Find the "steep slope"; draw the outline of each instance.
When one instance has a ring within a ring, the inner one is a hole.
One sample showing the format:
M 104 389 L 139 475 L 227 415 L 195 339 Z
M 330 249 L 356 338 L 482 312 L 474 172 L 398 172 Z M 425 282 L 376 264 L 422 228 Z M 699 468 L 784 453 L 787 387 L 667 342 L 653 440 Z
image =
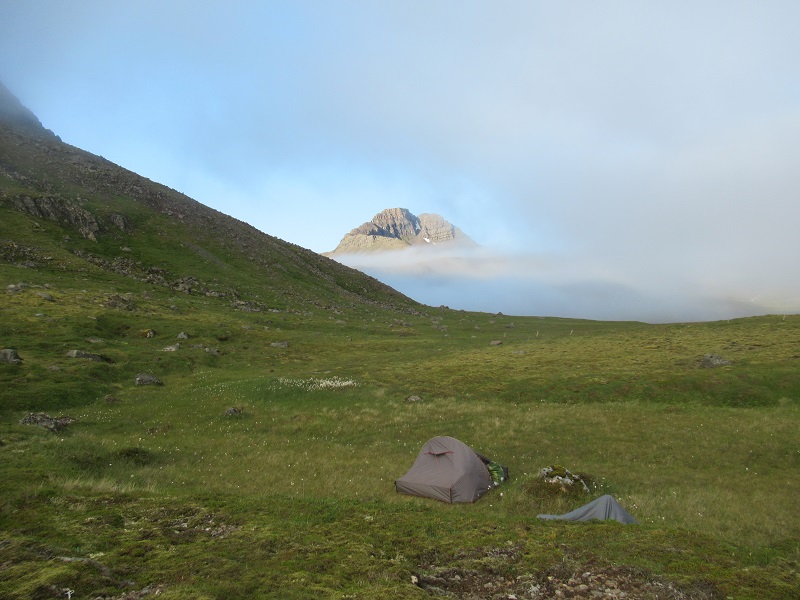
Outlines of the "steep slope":
M 414 312 L 418 304 L 374 279 L 310 251 L 265 234 L 247 224 L 208 207 L 172 189 L 153 182 L 93 154 L 68 145 L 42 126 L 38 119 L 0 83 L 0 260 L 13 264 L 76 271 L 99 269 L 139 281 L 173 287 L 178 290 L 226 297 L 255 306 L 295 306 L 312 305 L 339 308 L 373 306 Z
M 332 255 L 389 250 L 399 250 L 415 246 L 443 244 L 475 245 L 471 239 L 459 229 L 437 214 L 425 213 L 417 216 L 404 208 L 384 209 L 369 221 L 354 229 L 343 237 L 336 249 L 326 255 Z

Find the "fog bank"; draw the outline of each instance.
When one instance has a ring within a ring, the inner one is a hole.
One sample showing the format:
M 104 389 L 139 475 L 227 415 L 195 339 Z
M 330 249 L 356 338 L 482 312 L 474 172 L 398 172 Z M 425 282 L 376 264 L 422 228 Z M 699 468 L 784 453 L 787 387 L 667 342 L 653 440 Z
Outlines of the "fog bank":
M 456 309 L 523 316 L 550 316 L 599 320 L 642 321 L 652 323 L 709 321 L 768 314 L 800 313 L 800 283 L 787 277 L 785 273 L 771 274 L 765 268 L 761 278 L 764 288 L 774 290 L 767 296 L 751 285 L 737 281 L 737 270 L 708 272 L 702 268 L 681 273 L 623 273 L 585 259 L 580 261 L 575 257 L 548 255 L 504 255 L 482 248 L 452 250 L 426 247 L 390 252 L 336 256 L 336 260 L 370 275 L 418 301 L 431 306 L 443 305 Z M 777 278 L 783 281 L 775 294 Z

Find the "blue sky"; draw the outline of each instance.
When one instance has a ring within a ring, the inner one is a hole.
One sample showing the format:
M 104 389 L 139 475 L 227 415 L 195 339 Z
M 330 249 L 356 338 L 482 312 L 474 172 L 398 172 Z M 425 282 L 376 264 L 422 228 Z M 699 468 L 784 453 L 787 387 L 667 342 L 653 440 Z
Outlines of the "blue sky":
M 793 1 L 726 1 L 651 3 L 627 1 L 557 3 L 533 0 L 496 3 L 466 1 L 218 2 L 5 0 L 0 5 L 0 80 L 51 129 L 67 142 L 100 155 L 281 238 L 319 252 L 333 249 L 344 234 L 389 206 L 442 214 L 483 246 L 482 253 L 450 258 L 443 267 L 423 256 L 356 265 L 428 303 L 511 313 L 664 321 L 800 311 L 799 237 L 800 143 L 800 4 Z

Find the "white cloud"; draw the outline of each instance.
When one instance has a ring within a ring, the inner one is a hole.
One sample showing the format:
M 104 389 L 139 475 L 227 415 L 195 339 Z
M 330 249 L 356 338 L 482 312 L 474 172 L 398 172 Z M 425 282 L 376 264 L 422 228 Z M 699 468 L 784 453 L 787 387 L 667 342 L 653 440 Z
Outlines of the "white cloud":
M 464 274 L 458 281 L 427 262 L 425 294 L 468 285 L 457 293 L 482 305 L 515 295 L 500 293 L 500 272 L 528 287 L 519 297 L 549 299 L 547 303 L 526 302 L 526 311 L 650 314 L 655 306 L 712 314 L 797 305 L 798 289 L 785 270 L 800 258 L 798 180 L 794 163 L 800 152 L 799 4 L 789 2 L 681 1 L 658 5 L 632 1 L 583 5 L 520 0 L 493 7 L 481 2 L 307 2 L 165 3 L 148 0 L 121 7 L 96 0 L 67 5 L 38 0 L 4 6 L 0 18 L 0 78 L 62 138 L 175 188 L 283 239 L 322 251 L 333 249 L 341 236 L 384 208 L 404 206 L 415 212 L 438 212 L 499 255 L 446 259 L 445 270 Z M 469 274 L 491 272 L 478 281 Z

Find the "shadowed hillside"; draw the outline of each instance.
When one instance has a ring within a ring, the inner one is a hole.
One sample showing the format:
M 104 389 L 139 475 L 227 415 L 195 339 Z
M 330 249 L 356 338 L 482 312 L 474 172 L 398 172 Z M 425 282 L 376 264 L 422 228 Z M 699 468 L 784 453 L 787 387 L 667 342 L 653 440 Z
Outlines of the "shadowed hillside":
M 376 280 L 319 255 L 259 231 L 249 225 L 203 205 L 174 190 L 148 180 L 95 155 L 66 144 L 48 130 L 4 88 L 0 87 L 0 236 L 0 258 L 13 264 L 78 271 L 98 268 L 144 282 L 176 288 L 188 293 L 203 293 L 251 303 L 253 307 L 325 307 L 334 310 L 365 305 L 405 311 L 416 310 L 419 305 Z

